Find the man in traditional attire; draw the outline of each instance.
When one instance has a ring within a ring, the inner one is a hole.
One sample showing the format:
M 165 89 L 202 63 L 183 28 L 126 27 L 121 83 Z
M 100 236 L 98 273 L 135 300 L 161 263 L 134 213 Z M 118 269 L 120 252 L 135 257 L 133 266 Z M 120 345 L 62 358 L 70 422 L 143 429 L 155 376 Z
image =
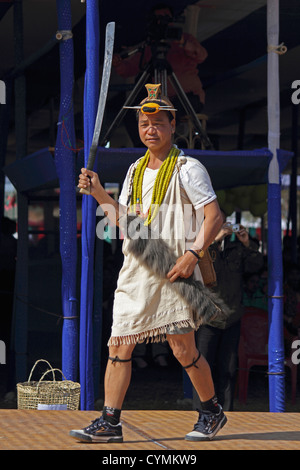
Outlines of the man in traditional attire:
M 96 442 L 123 442 L 123 437 L 120 416 L 123 403 L 131 378 L 131 358 L 134 347 L 138 342 L 167 340 L 175 357 L 187 372 L 199 396 L 202 408 L 195 428 L 184 437 L 194 441 L 212 439 L 227 421 L 215 394 L 210 368 L 206 360 L 196 348 L 194 331 L 202 324 L 213 318 L 222 320 L 224 306 L 203 285 L 198 262 L 219 231 L 223 219 L 206 169 L 195 159 L 189 157 L 172 144 L 172 137 L 175 131 L 175 110 L 169 99 L 160 95 L 160 85 L 147 84 L 148 97 L 137 106 L 138 126 L 141 141 L 147 148 L 145 155 L 132 165 L 128 170 L 118 202 L 112 199 L 102 186 L 96 173 L 83 168 L 79 177 L 79 188 L 90 189 L 91 195 L 97 200 L 110 220 L 117 224 L 124 232 L 123 252 L 124 262 L 120 272 L 114 300 L 112 329 L 109 341 L 109 356 L 105 377 L 105 396 L 102 416 L 83 429 L 70 431 L 70 435 L 83 441 Z

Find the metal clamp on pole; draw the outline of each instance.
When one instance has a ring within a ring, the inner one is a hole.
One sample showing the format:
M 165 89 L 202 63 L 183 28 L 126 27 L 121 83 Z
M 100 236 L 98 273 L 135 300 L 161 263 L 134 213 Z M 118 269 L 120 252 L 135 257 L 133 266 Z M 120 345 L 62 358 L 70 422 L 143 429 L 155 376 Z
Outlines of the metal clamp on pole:
M 67 40 L 73 38 L 73 34 L 71 30 L 60 30 L 56 32 L 56 39 L 59 41 L 63 40 Z

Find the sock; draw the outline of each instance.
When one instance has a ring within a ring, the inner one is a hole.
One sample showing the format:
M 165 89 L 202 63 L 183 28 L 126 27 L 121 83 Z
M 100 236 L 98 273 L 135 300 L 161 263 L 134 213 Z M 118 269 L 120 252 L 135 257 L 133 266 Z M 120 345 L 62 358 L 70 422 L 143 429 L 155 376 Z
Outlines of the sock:
M 113 425 L 117 425 L 120 421 L 121 410 L 112 407 L 104 406 L 103 411 L 103 418 L 108 422 Z
M 213 413 L 217 413 L 219 412 L 219 408 L 217 398 L 215 394 L 210 400 L 203 402 L 201 402 L 201 406 L 202 410 L 209 411 Z

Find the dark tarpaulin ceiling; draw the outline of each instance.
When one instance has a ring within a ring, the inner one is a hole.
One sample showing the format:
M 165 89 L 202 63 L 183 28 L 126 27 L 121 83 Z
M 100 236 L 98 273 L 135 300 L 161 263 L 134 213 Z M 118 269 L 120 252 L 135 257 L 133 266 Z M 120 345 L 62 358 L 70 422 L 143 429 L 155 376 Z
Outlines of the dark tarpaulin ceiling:
M 0 4 L 0 21 L 11 7 L 13 6 L 14 0 L 8 0 L 6 1 L 2 1 Z
M 189 1 L 175 0 L 170 2 L 174 9 L 175 16 L 181 14 L 188 5 L 199 7 L 201 11 L 198 21 L 198 38 L 208 51 L 208 57 L 198 70 L 206 91 L 206 105 L 205 112 L 208 116 L 208 132 L 221 141 L 216 147 L 221 150 L 249 149 L 267 147 L 267 97 L 266 74 L 267 44 L 266 1 L 260 0 L 238 2 L 234 0 L 211 0 Z M 299 0 L 280 0 L 280 31 L 279 42 L 284 42 L 288 48 L 288 53 L 280 58 L 281 69 L 281 115 L 282 129 L 281 136 L 282 148 L 291 150 L 292 121 L 291 114 L 291 83 L 300 77 L 300 36 L 299 32 L 300 16 Z M 141 42 L 145 39 L 147 14 L 156 1 L 141 2 L 137 0 L 125 2 L 120 0 L 113 2 L 99 1 L 100 19 L 100 59 L 102 63 L 105 27 L 108 21 L 116 21 L 115 50 Z M 59 47 L 57 43 L 50 51 L 27 68 L 26 72 L 27 94 L 27 114 L 40 109 L 48 103 L 50 97 L 59 96 L 60 89 L 59 64 Z M 81 16 L 73 27 L 73 36 L 75 56 L 74 71 L 76 80 L 85 74 L 85 17 L 83 4 Z M 245 120 L 245 134 L 243 146 L 239 146 L 238 137 L 240 122 L 240 113 L 247 109 Z M 10 7 L 13 3 L 0 2 L 0 25 Z M 39 148 L 47 147 L 48 143 L 47 121 L 45 124 L 44 141 L 39 141 Z M 37 50 L 43 46 L 32 31 L 32 39 Z M 55 2 L 45 2 L 49 8 L 56 10 Z M 31 2 L 22 2 L 25 10 Z M 52 24 L 51 28 L 54 33 L 57 24 Z M 13 122 L 13 110 L 10 116 Z
M 150 0 L 146 2 L 141 2 L 134 0 L 127 2 L 120 1 L 116 2 L 103 2 L 99 0 L 100 42 L 100 49 L 99 60 L 101 64 L 104 53 L 104 40 L 106 24 L 111 21 L 115 21 L 116 25 L 115 44 L 115 50 L 119 50 L 123 46 L 131 46 L 144 40 L 148 15 L 152 7 L 160 3 L 154 0 Z M 49 52 L 37 60 L 26 69 L 27 94 L 27 111 L 30 113 L 42 106 L 48 101 L 51 96 L 56 96 L 60 90 L 59 53 L 59 46 L 57 43 Z M 74 56 L 74 70 L 75 80 L 82 76 L 85 72 L 86 62 L 85 56 L 86 52 L 86 19 L 84 15 L 80 20 L 73 28 Z M 186 6 L 195 3 L 195 0 L 173 0 L 171 3 L 175 16 L 181 14 Z M 7 11 L 13 4 L 13 0 L 8 5 L 0 3 L 0 21 Z
M 118 49 L 124 46 L 132 46 L 146 39 L 146 31 L 147 19 L 152 8 L 159 4 L 171 5 L 175 17 L 181 15 L 186 7 L 189 5 L 195 4 L 197 0 L 175 0 L 163 2 L 153 0 L 149 0 L 146 2 L 141 2 L 137 0 L 131 0 L 128 2 L 119 2 L 116 9 L 116 2 L 99 2 L 100 27 L 102 31 L 107 23 L 110 21 L 115 21 L 116 25 L 116 48 Z
M 252 63 L 263 57 L 267 58 L 267 42 L 266 5 L 251 13 L 241 20 L 202 42 L 202 43 L 210 52 L 206 61 L 201 66 L 201 78 L 209 86 L 209 79 L 216 78 L 216 68 L 215 57 L 224 58 L 220 62 L 220 72 L 224 73 L 229 71 L 233 71 L 239 67 Z M 279 44 L 283 41 L 289 50 L 300 44 L 300 35 L 299 31 L 300 23 L 300 5 L 298 0 L 281 0 L 280 5 L 279 38 Z

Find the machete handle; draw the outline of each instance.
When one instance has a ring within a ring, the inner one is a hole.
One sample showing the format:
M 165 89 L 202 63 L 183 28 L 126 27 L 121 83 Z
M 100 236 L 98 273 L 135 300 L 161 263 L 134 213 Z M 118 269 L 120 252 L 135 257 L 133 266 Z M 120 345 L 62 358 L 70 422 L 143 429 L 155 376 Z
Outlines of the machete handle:
M 82 188 L 78 191 L 82 194 L 89 195 L 91 195 L 91 193 L 90 189 L 86 189 Z
M 91 195 L 91 188 L 90 186 L 87 188 L 82 188 L 78 191 L 82 194 L 89 195 Z M 90 176 L 86 176 L 90 179 L 88 180 L 91 180 Z
M 89 170 L 93 171 L 97 149 L 97 145 L 94 144 L 96 143 L 92 143 L 90 150 L 87 164 L 86 168 Z M 91 195 L 91 189 L 90 187 L 88 188 L 81 188 L 79 192 L 82 194 Z M 91 180 L 90 176 L 88 176 L 89 180 Z

